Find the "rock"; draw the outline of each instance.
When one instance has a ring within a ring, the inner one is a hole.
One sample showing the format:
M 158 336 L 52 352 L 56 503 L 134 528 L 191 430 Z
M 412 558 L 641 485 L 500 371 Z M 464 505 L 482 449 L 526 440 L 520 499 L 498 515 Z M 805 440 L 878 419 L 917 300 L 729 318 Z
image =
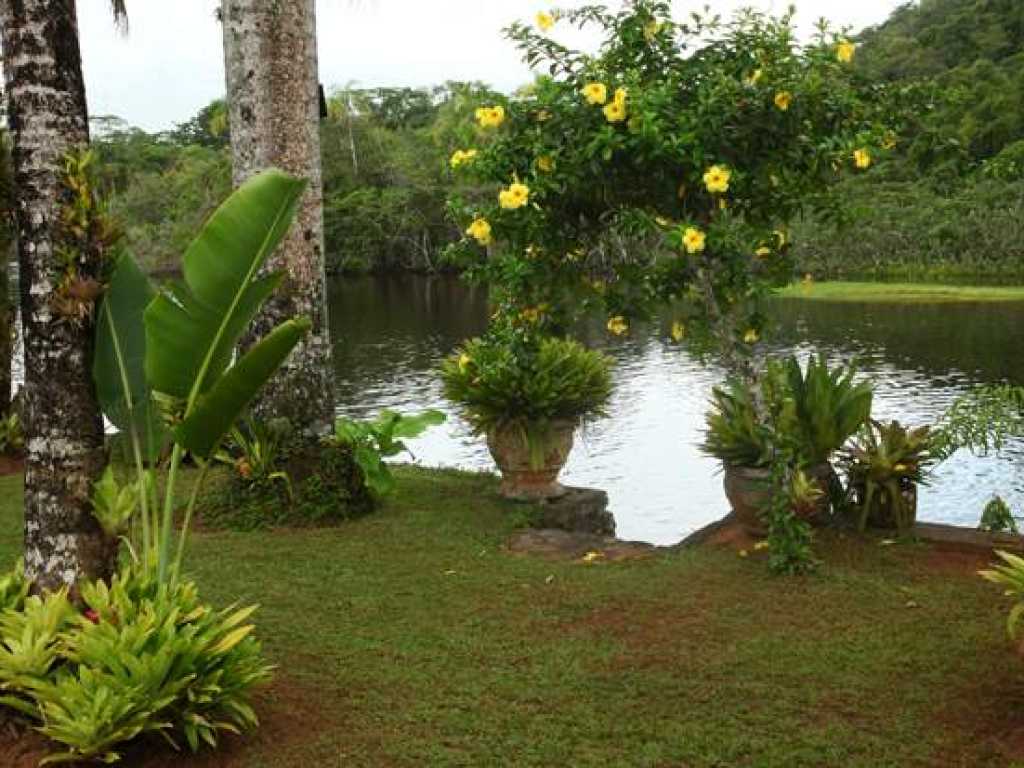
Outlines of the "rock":
M 615 537 L 616 525 L 613 514 L 607 510 L 608 504 L 608 494 L 602 490 L 586 488 L 566 488 L 566 493 L 559 497 L 537 502 L 536 527 L 544 529 L 557 529 L 565 531 L 592 534 L 602 536 Z
M 511 536 L 506 546 L 510 553 L 532 555 L 557 560 L 578 560 L 590 562 L 630 560 L 647 557 L 659 551 L 658 547 L 646 543 L 621 541 L 612 537 L 583 532 L 571 532 L 555 529 L 530 529 L 517 532 Z

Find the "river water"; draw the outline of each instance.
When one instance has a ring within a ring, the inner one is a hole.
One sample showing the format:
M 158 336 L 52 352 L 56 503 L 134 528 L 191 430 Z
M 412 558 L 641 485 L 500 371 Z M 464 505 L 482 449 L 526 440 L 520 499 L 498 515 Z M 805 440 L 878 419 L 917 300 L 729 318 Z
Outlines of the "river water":
M 728 513 L 717 462 L 698 453 L 710 388 L 724 378 L 721 369 L 700 362 L 666 339 L 670 316 L 661 322 L 633 328 L 626 338 L 611 338 L 597 325 L 584 331 L 584 340 L 614 357 L 616 390 L 607 418 L 582 430 L 563 476 L 563 481 L 607 490 L 620 537 L 669 544 Z M 776 302 L 775 351 L 823 352 L 833 360 L 857 361 L 859 369 L 876 384 L 875 415 L 917 425 L 935 420 L 956 397 L 975 384 L 1002 381 L 1024 382 L 1024 360 L 1020 353 L 1024 303 L 949 304 L 831 303 L 790 300 Z M 482 439 L 473 436 L 442 396 L 437 365 L 462 339 L 483 332 L 487 315 L 486 291 L 468 287 L 455 278 L 404 276 L 334 279 L 329 288 L 339 413 L 366 417 L 385 407 L 405 411 L 436 407 L 450 413 L 449 423 L 410 443 L 418 464 L 488 470 L 493 466 Z M 1024 444 L 1013 444 L 1000 456 L 975 457 L 961 452 L 939 468 L 920 496 L 920 519 L 975 526 L 985 503 L 995 492 L 1006 498 L 1017 513 L 1024 512 Z

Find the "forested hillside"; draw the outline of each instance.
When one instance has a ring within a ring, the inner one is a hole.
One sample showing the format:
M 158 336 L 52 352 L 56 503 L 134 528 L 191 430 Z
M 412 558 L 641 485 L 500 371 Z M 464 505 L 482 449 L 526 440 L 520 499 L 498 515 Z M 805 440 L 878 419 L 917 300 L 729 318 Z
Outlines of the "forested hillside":
M 868 275 L 931 277 L 946 275 L 1024 275 L 1024 3 L 1019 0 L 924 0 L 899 7 L 885 23 L 861 32 L 855 64 L 872 81 L 920 85 L 929 96 L 919 122 L 900 137 L 897 149 L 868 173 L 851 178 L 839 188 L 849 214 L 844 226 L 805 221 L 795 234 L 801 269 L 821 276 Z M 328 269 L 333 272 L 378 269 L 437 269 L 441 247 L 457 235 L 444 208 L 454 182 L 447 168 L 451 151 L 460 145 L 453 133 L 460 116 L 488 101 L 492 92 L 482 83 L 449 83 L 431 89 L 336 89 L 330 93 L 322 140 Z M 96 125 L 115 212 L 126 223 L 129 242 L 145 263 L 156 269 L 179 254 L 197 225 L 229 190 L 228 125 L 223 103 L 215 102 L 174 130 L 153 136 L 106 118 Z
M 856 65 L 873 80 L 930 84 L 930 98 L 919 125 L 902 139 L 895 156 L 866 175 L 849 181 L 841 190 L 851 204 L 851 222 L 842 230 L 807 223 L 797 239 L 801 260 L 809 270 L 831 275 L 863 273 L 920 276 L 995 274 L 1024 275 L 1024 40 L 1024 4 L 1018 0 L 924 0 L 899 7 L 885 23 L 861 33 Z

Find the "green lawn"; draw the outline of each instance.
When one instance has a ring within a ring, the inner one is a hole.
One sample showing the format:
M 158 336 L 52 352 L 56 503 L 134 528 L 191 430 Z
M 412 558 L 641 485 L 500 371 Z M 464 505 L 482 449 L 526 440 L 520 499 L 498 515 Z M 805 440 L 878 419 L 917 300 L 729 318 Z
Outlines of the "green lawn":
M 799 579 L 770 577 L 760 554 L 744 558 L 727 549 L 704 548 L 624 563 L 553 562 L 504 554 L 500 546 L 511 529 L 509 507 L 494 500 L 494 481 L 490 477 L 401 469 L 399 493 L 380 513 L 334 529 L 196 535 L 188 563 L 208 599 L 223 605 L 238 600 L 259 602 L 258 627 L 278 677 L 257 703 L 265 725 L 258 733 L 195 765 L 223 766 L 755 766 L 1001 766 L 1016 758 L 1024 710 L 1024 664 L 1009 652 L 1003 626 L 1007 604 L 997 589 L 977 578 L 970 558 L 942 558 L 925 546 L 822 537 L 817 546 L 825 564 L 817 576 Z M 0 563 L 13 563 L 20 545 L 20 481 L 0 478 Z
M 781 298 L 832 301 L 850 301 L 915 303 L 1024 301 L 1024 286 L 959 286 L 916 283 L 837 282 L 796 283 L 782 290 L 779 294 Z

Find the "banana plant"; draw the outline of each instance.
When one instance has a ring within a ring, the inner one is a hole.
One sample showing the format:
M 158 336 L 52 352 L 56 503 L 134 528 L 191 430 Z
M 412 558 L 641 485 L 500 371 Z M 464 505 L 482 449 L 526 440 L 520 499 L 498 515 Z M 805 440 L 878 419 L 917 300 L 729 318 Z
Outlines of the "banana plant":
M 101 408 L 114 425 L 128 433 L 142 489 L 145 458 L 152 461 L 160 444 L 169 439 L 172 444 L 162 507 L 158 518 L 155 499 L 140 498 L 144 559 L 154 558 L 159 580 L 177 579 L 194 508 L 213 455 L 231 428 L 311 326 L 308 318 L 292 319 L 281 324 L 236 359 L 236 345 L 262 305 L 279 285 L 283 274 L 261 275 L 262 267 L 289 230 L 306 183 L 272 168 L 243 183 L 213 214 L 183 256 L 183 279 L 156 291 L 128 254 L 121 256 L 100 307 L 94 371 Z M 200 477 L 190 494 L 173 564 L 171 550 L 178 471 L 187 452 L 201 465 Z

